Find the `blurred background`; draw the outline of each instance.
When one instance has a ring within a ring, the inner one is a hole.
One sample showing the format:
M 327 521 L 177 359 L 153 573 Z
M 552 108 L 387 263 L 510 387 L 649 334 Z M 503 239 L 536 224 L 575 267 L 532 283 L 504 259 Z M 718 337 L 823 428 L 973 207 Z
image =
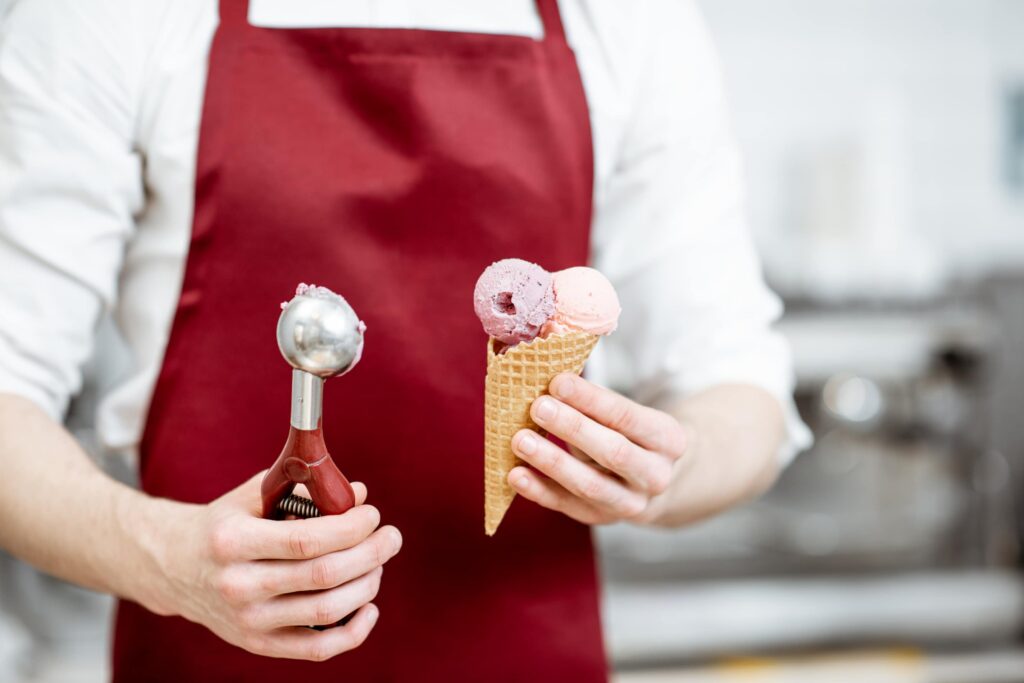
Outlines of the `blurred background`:
M 1020 0 L 702 0 L 722 55 L 736 125 L 746 158 L 750 215 L 769 279 L 788 304 L 782 327 L 795 349 L 800 411 L 817 436 L 814 449 L 801 455 L 764 499 L 688 530 L 665 532 L 613 526 L 599 531 L 605 580 L 607 633 L 621 681 L 1024 681 L 1024 583 L 1021 570 L 1024 499 L 1024 3 Z
M 816 446 L 793 462 L 773 491 L 759 501 L 689 530 L 666 532 L 615 526 L 599 530 L 608 644 L 621 683 L 653 681 L 912 681 L 977 683 L 1024 680 L 1024 206 L 1024 0 L 701 0 L 723 57 L 735 124 L 746 156 L 750 214 L 769 280 L 788 304 L 782 327 L 795 349 L 799 408 L 816 435 Z M 14 588 L 0 594 L 0 680 L 95 681 L 104 680 L 109 601 L 44 577 L 0 554 L 0 569 Z M 57 625 L 39 619 L 28 597 L 41 590 L 66 605 L 66 619 Z

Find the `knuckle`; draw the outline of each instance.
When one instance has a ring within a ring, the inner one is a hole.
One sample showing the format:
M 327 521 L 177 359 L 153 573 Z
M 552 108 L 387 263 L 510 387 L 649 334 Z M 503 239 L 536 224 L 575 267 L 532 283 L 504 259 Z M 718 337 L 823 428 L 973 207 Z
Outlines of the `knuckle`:
M 392 526 L 387 529 L 392 541 L 392 557 L 400 551 L 403 544 L 403 538 L 401 532 L 395 527 Z
M 644 512 L 647 507 L 647 500 L 638 496 L 626 496 L 619 504 L 622 514 L 627 517 L 634 517 Z
M 570 413 L 566 418 L 566 432 L 568 437 L 573 439 L 579 436 L 583 429 L 584 421 L 582 414 L 576 411 L 566 411 Z
M 685 449 L 686 435 L 685 430 L 678 420 L 668 415 L 664 415 L 658 429 L 654 434 L 654 444 L 657 448 L 655 450 L 674 459 L 680 457 Z
M 563 512 L 565 507 L 563 500 L 560 496 L 553 494 L 548 494 L 539 501 L 544 507 L 557 512 Z
M 611 445 L 607 455 L 608 463 L 609 467 L 620 472 L 628 463 L 632 452 L 632 444 L 623 437 L 615 439 Z
M 270 596 L 280 593 L 285 586 L 287 580 L 272 573 L 268 573 L 259 577 L 256 586 L 261 595 Z
M 353 649 L 360 646 L 365 642 L 369 635 L 369 629 L 361 629 L 357 632 L 352 634 L 348 639 L 346 649 Z
M 374 599 L 377 595 L 380 589 L 381 585 L 382 570 L 378 569 L 370 576 L 366 586 L 365 593 L 363 597 L 362 604 L 368 602 Z
M 260 619 L 257 609 L 251 606 L 237 611 L 235 619 L 238 626 L 245 631 L 254 631 L 258 630 L 258 626 Z
M 648 488 L 649 492 L 654 495 L 658 495 L 665 492 L 669 487 L 671 480 L 671 468 L 666 466 L 664 467 L 660 466 L 655 468 L 651 475 Z
M 374 597 L 379 592 L 382 582 L 383 568 L 379 568 L 375 573 L 372 583 Z
M 373 621 L 360 620 L 359 626 L 355 627 L 350 627 L 349 635 L 349 649 L 358 647 L 364 643 L 375 626 Z M 375 606 L 373 609 L 376 610 Z
M 381 515 L 378 509 L 371 505 L 365 505 L 366 511 L 365 515 L 366 515 L 365 535 L 367 535 L 379 525 L 381 519 Z
M 328 598 L 317 598 L 313 604 L 313 612 L 314 624 L 319 625 L 324 625 L 332 623 L 337 620 L 335 617 L 335 610 L 334 606 Z
M 631 405 L 625 403 L 613 409 L 611 417 L 610 426 L 617 430 L 624 431 L 628 431 L 632 429 L 636 426 L 636 415 Z
M 226 569 L 218 572 L 214 579 L 214 588 L 217 593 L 226 603 L 234 605 L 243 603 L 247 596 L 247 591 L 245 585 L 236 572 Z
M 307 646 L 305 657 L 307 659 L 314 662 L 323 662 L 331 658 L 334 654 L 323 643 L 316 641 Z
M 263 635 L 254 633 L 248 633 L 241 638 L 239 645 L 243 649 L 252 653 L 261 655 L 269 653 L 268 641 Z
M 607 513 L 597 513 L 588 523 L 596 525 L 610 525 L 622 521 L 622 517 L 618 515 Z
M 560 460 L 561 454 L 558 449 L 546 439 L 540 439 L 540 445 L 534 457 L 534 461 L 537 467 L 553 471 L 559 468 L 562 464 Z
M 236 532 L 232 529 L 230 524 L 223 522 L 216 522 L 210 529 L 208 539 L 208 543 L 210 554 L 215 560 L 223 563 L 234 559 L 237 553 L 238 544 L 237 540 L 238 536 Z
M 352 625 L 339 628 L 338 639 L 335 645 L 335 652 L 331 655 L 349 651 L 359 646 L 365 640 L 368 633 L 358 632 L 354 631 Z
M 319 556 L 321 544 L 319 538 L 305 529 L 294 530 L 290 533 L 288 541 L 290 552 L 296 556 L 306 558 L 311 558 Z
M 310 565 L 310 578 L 312 586 L 316 588 L 325 589 L 335 586 L 335 573 L 330 563 L 325 557 L 320 557 L 312 561 Z
M 379 566 L 384 564 L 396 554 L 401 549 L 402 540 L 401 536 L 397 529 L 389 526 L 383 529 L 373 538 L 371 543 L 373 556 L 372 557 L 375 566 Z
M 580 493 L 586 498 L 596 500 L 601 500 L 605 494 L 605 486 L 603 482 L 596 477 L 586 477 L 580 484 Z
M 376 536 L 370 544 L 369 552 L 371 553 L 372 561 L 374 566 L 379 566 L 388 560 L 388 544 L 389 546 L 388 534 L 382 533 Z
M 667 452 L 671 455 L 677 458 L 683 456 L 688 446 L 688 434 L 686 429 L 677 420 L 670 418 L 670 427 L 668 431 L 669 437 L 669 442 Z

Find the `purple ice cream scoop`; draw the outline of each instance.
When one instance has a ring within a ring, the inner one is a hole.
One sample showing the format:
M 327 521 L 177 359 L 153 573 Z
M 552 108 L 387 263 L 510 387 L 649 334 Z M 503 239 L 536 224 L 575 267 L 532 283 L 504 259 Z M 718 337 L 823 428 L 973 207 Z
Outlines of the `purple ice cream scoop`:
M 486 333 L 505 344 L 512 345 L 534 339 L 555 310 L 555 301 L 551 274 L 538 265 L 519 259 L 505 259 L 494 263 L 484 270 L 476 284 L 474 292 L 474 309 Z

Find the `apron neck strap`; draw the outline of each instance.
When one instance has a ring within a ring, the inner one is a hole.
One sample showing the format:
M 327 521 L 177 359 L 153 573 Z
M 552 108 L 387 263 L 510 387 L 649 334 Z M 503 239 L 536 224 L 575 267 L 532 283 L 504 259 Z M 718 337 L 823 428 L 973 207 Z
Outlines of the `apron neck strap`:
M 537 0 L 537 7 L 544 31 L 544 40 L 560 43 L 566 43 L 565 34 L 557 0 Z M 248 26 L 248 0 L 219 0 L 219 12 L 221 25 L 240 27 Z
M 219 0 L 219 13 L 221 25 L 236 27 L 246 27 L 248 24 L 248 0 Z
M 566 39 L 557 0 L 537 0 L 537 7 L 539 15 L 541 19 L 544 31 L 544 40 L 550 42 L 565 43 Z

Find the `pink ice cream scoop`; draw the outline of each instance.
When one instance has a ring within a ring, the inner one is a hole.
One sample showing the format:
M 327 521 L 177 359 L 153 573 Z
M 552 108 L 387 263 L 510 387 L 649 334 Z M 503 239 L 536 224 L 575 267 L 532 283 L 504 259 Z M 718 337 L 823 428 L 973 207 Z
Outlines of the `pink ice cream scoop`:
M 538 265 L 519 259 L 505 259 L 494 263 L 484 270 L 476 284 L 474 292 L 474 309 L 486 333 L 505 344 L 512 345 L 534 339 L 539 333 L 541 328 L 555 311 L 555 304 L 551 274 Z
M 615 330 L 621 310 L 619 299 L 610 281 L 599 271 L 586 267 L 574 267 L 553 273 L 553 286 L 555 297 L 555 310 L 549 321 L 542 326 L 541 336 L 545 337 L 555 334 L 565 334 L 573 332 L 585 332 L 597 335 L 606 335 Z

